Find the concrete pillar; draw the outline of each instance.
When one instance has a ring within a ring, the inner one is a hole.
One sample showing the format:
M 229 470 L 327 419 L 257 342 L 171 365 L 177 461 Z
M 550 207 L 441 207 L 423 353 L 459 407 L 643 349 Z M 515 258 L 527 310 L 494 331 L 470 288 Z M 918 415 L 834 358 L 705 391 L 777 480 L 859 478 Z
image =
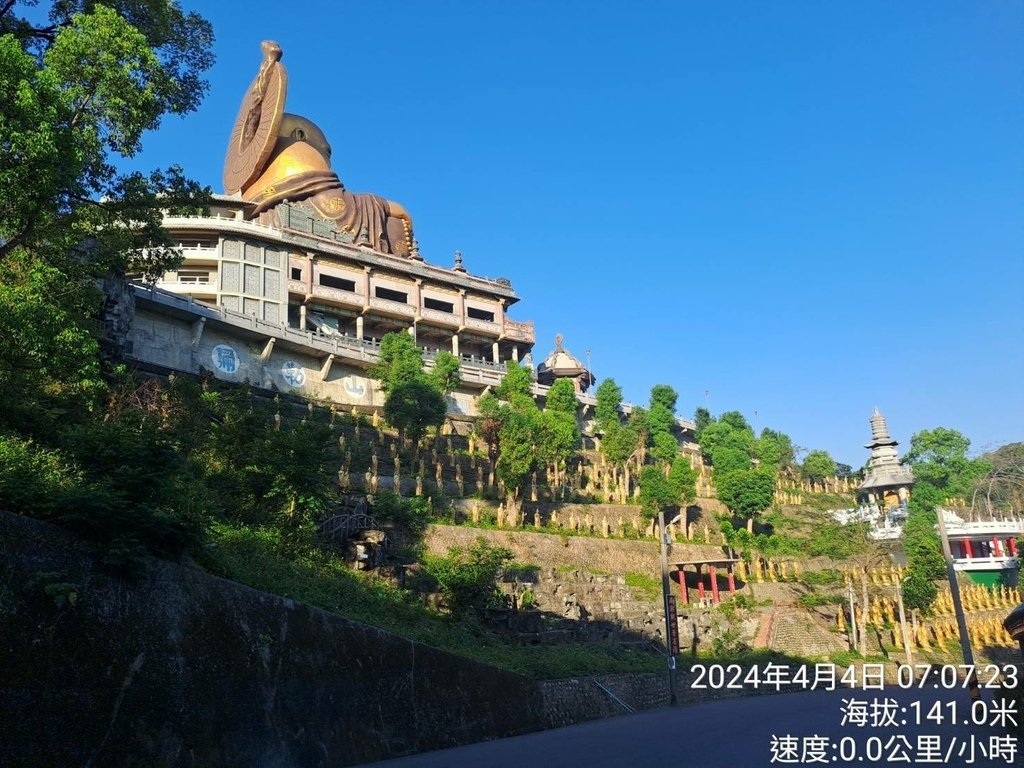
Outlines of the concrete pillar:
M 299 330 L 306 331 L 307 308 L 305 304 L 301 304 L 299 307 Z
M 416 278 L 414 290 L 412 292 L 413 303 L 415 308 L 415 313 L 414 317 L 418 320 L 421 318 L 422 302 L 422 288 L 423 280 L 420 278 Z
M 500 363 L 499 352 L 499 344 L 496 340 L 492 345 L 492 359 L 494 363 Z
M 971 559 L 974 557 L 973 552 L 972 544 L 970 539 L 964 539 L 963 544 L 965 551 L 965 555 L 967 559 Z
M 680 566 L 678 570 L 679 586 L 682 603 L 685 605 L 688 604 L 688 591 L 686 585 L 686 574 L 684 566 Z
M 728 587 L 730 595 L 735 594 L 735 582 L 734 575 L 733 564 L 730 563 L 727 568 L 727 573 Z
M 1002 543 L 998 537 L 993 537 L 992 541 L 993 549 L 993 555 L 996 557 L 1002 557 L 1003 555 Z
M 457 333 L 453 334 L 452 341 L 452 353 L 455 357 L 459 357 L 460 354 L 459 349 L 459 337 Z
M 364 337 L 364 319 L 361 315 L 356 317 L 356 337 L 361 341 Z
M 466 311 L 465 303 L 466 289 L 459 289 L 458 295 L 458 299 L 455 305 L 456 315 L 459 321 L 460 327 L 465 327 Z
M 364 271 L 361 288 L 363 295 L 363 303 L 364 309 L 369 309 L 370 291 L 370 280 L 372 268 L 368 266 L 364 266 Z
M 415 322 L 409 326 L 407 330 L 415 345 L 417 339 L 416 326 Z
M 1008 540 L 1009 549 L 1011 556 L 1016 557 L 1018 553 L 1017 543 L 1015 537 L 1011 536 Z
M 703 579 L 703 564 L 697 564 L 696 568 L 698 591 L 698 596 L 700 601 L 703 601 L 705 597 L 705 589 Z
M 714 565 L 709 565 L 709 578 L 712 595 L 712 602 L 716 604 L 720 603 L 719 589 L 718 591 L 716 568 Z
M 517 345 L 512 345 L 512 358 L 515 362 L 519 363 L 519 353 Z

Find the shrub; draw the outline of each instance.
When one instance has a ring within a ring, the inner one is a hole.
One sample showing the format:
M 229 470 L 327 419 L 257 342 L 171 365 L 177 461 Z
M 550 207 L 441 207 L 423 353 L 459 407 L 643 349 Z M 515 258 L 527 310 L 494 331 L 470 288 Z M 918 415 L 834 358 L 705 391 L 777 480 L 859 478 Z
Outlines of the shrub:
M 455 616 L 462 616 L 472 608 L 483 608 L 497 591 L 497 582 L 505 564 L 512 560 L 513 554 L 507 549 L 489 544 L 485 538 L 479 537 L 469 549 L 451 548 L 446 556 L 428 556 L 425 563 L 427 571 L 436 581 L 450 612 Z
M 911 567 L 902 584 L 904 602 L 907 608 L 914 609 L 928 610 L 937 595 L 937 589 L 932 581 L 919 569 Z

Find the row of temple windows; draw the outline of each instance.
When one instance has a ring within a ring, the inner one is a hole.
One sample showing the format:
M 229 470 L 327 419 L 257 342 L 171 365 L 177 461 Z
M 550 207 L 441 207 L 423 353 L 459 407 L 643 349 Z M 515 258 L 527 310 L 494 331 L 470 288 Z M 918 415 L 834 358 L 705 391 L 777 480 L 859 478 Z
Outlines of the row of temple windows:
M 354 281 L 322 273 L 318 275 L 320 285 L 349 292 L 355 292 L 356 285 Z M 408 293 L 377 286 L 375 290 L 375 297 L 383 299 L 403 303 L 408 303 Z M 454 314 L 454 304 L 424 296 L 424 308 Z M 472 307 L 467 307 L 467 315 L 472 318 L 491 322 L 495 322 L 495 313 Z M 291 276 L 292 280 L 302 280 L 302 268 L 291 267 Z

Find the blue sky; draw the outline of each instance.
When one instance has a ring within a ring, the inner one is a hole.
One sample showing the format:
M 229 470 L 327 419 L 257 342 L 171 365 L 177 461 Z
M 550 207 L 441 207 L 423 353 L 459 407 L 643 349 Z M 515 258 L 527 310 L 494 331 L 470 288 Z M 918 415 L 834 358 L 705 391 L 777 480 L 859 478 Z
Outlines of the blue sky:
M 1024 438 L 1024 18 L 1022 2 L 596 2 L 219 3 L 189 4 L 215 24 L 217 58 L 209 94 L 199 112 L 166 124 L 146 141 L 141 168 L 177 163 L 218 192 L 227 137 L 243 93 L 259 66 L 261 39 L 278 40 L 290 78 L 287 110 L 317 121 L 333 144 L 335 169 L 350 190 L 382 194 L 408 207 L 426 260 L 448 266 L 458 248 L 471 272 L 509 278 L 522 299 L 510 316 L 536 321 L 539 360 L 552 348 L 556 332 L 581 359 L 588 348 L 598 378 L 615 377 L 630 401 L 645 402 L 651 385 L 667 382 L 679 391 L 679 413 L 689 416 L 708 394 L 712 411 L 741 410 L 751 422 L 788 432 L 799 446 L 824 449 L 855 467 L 863 463 L 872 406 L 880 406 L 904 448 L 913 432 L 942 425 L 959 429 L 980 449 Z

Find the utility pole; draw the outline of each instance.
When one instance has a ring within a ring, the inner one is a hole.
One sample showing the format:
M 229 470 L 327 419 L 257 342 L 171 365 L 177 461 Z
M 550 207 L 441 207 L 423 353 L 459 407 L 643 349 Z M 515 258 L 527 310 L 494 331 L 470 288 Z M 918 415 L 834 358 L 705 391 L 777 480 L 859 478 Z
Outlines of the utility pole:
M 902 593 L 902 586 L 901 582 L 897 577 L 896 584 L 896 590 L 898 605 L 898 611 L 904 648 L 906 656 L 906 662 L 908 666 L 912 666 L 913 662 L 909 636 L 906 625 L 905 612 Z
M 663 507 L 659 512 L 660 557 L 662 576 L 663 601 L 665 620 L 665 643 L 668 668 L 668 675 L 671 706 L 677 706 L 676 681 L 676 664 L 675 651 L 678 644 L 678 626 L 674 600 L 669 587 L 668 554 L 669 541 L 665 521 L 665 515 Z
M 955 569 L 945 525 L 944 512 L 943 508 L 936 508 L 938 526 L 946 567 L 946 572 L 957 621 L 960 642 L 965 663 L 970 671 L 968 679 L 968 685 L 972 701 L 980 700 L 981 694 L 977 674 L 974 668 L 975 663 L 968 632 Z

